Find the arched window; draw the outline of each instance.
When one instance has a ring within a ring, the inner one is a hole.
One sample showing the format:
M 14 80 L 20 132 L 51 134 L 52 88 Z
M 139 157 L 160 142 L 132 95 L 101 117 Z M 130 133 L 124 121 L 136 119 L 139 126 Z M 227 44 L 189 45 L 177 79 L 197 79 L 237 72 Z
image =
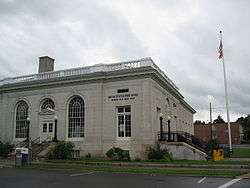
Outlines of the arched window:
M 24 101 L 20 101 L 17 106 L 16 111 L 16 132 L 15 137 L 18 138 L 26 138 L 27 136 L 28 120 L 27 122 L 28 114 L 28 104 Z
M 46 98 L 42 101 L 41 110 L 43 112 L 45 112 L 49 110 L 54 110 L 55 109 L 55 105 L 53 101 L 53 100 L 50 99 L 50 98 Z
M 84 102 L 82 98 L 78 96 L 76 96 L 72 98 L 69 103 L 68 114 L 68 137 L 71 138 L 80 137 L 84 137 Z
M 166 104 L 169 108 L 170 106 L 170 102 L 168 98 L 166 98 Z

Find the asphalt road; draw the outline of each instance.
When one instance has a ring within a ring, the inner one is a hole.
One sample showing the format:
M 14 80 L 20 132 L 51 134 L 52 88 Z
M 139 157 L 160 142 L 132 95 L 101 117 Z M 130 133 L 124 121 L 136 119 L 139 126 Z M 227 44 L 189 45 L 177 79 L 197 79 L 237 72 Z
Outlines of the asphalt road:
M 236 182 L 228 187 L 232 188 L 250 188 L 250 180 L 234 180 L 227 178 L 190 177 L 172 176 L 154 175 L 132 174 L 110 173 L 79 173 L 68 171 L 48 171 L 36 170 L 24 169 L 4 168 L 0 168 L 0 188 L 69 188 L 114 188 L 160 188 L 182 188 L 180 187 L 189 188 L 216 188 L 223 185 L 225 186 L 220 188 L 227 188 L 224 184 L 232 182 Z

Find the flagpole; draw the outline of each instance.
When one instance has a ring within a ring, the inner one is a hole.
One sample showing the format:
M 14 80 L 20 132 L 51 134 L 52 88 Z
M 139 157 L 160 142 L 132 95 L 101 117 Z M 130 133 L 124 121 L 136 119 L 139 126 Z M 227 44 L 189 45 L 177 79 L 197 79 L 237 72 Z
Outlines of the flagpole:
M 226 105 L 227 117 L 228 131 L 229 145 L 230 153 L 232 152 L 232 148 L 231 133 L 230 119 L 229 110 L 228 94 L 227 87 L 227 85 L 226 72 L 224 58 L 224 53 L 222 56 L 223 70 L 224 74 L 224 78 L 225 94 Z M 220 31 L 220 38 L 222 44 L 222 31 Z

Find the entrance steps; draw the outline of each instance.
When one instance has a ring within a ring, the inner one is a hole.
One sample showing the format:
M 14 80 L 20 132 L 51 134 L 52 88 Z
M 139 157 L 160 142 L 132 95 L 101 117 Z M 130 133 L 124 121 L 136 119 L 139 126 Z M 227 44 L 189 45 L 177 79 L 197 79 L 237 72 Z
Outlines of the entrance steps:
M 32 149 L 33 155 L 33 157 L 31 158 L 36 159 L 43 159 L 47 157 L 51 149 L 52 149 L 56 146 L 56 142 L 46 142 L 39 144 L 40 145 L 34 147 L 34 149 Z
M 174 159 L 179 159 L 196 160 L 207 160 L 208 154 L 203 151 L 194 147 L 191 145 L 187 143 L 183 142 L 173 142 L 161 141 L 160 143 L 160 147 L 163 149 L 167 149 L 172 155 Z
M 47 141 L 40 142 L 40 137 L 39 137 L 35 139 L 30 141 L 30 144 L 27 140 L 17 143 L 14 148 L 18 148 L 23 147 L 28 148 L 30 147 L 31 154 L 31 158 L 32 160 L 36 160 L 46 158 L 50 150 L 54 148 L 57 142 Z M 13 160 L 15 159 L 15 150 L 9 155 L 8 159 Z

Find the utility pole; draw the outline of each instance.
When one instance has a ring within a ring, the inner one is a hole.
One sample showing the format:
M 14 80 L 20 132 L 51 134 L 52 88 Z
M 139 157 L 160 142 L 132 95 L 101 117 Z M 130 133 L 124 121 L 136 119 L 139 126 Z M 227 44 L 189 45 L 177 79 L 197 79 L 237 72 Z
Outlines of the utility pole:
M 210 107 L 210 122 L 212 125 L 212 107 L 211 102 L 209 103 Z
M 212 115 L 212 109 L 211 100 L 209 104 L 210 108 L 210 134 L 211 134 L 210 138 L 212 141 L 213 137 L 213 128 Z

